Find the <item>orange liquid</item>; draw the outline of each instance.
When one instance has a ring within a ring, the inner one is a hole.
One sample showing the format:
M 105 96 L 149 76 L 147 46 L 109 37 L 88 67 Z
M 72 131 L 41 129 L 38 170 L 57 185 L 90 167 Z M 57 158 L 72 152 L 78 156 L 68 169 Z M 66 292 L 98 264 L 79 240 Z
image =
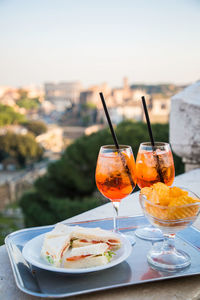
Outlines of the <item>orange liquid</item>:
M 138 153 L 137 158 L 136 165 L 137 183 L 140 189 L 144 187 L 149 187 L 155 183 L 161 181 L 160 174 L 159 176 L 158 169 L 158 162 L 156 156 L 153 152 L 143 150 Z M 173 157 L 171 151 L 158 151 L 157 154 L 159 159 L 159 163 L 160 171 L 162 175 L 164 182 L 166 185 L 171 186 L 174 180 L 175 175 Z
M 115 152 L 114 153 L 104 154 L 100 154 L 97 162 L 96 175 L 96 183 L 99 190 L 105 197 L 114 202 L 119 202 L 131 193 L 135 187 L 136 183 L 135 168 L 135 163 L 133 155 L 131 153 L 130 157 L 125 153 L 122 152 L 123 157 L 124 164 L 122 161 L 120 157 L 119 153 Z M 130 172 L 128 177 L 127 169 L 124 166 L 125 163 L 128 167 L 129 172 Z M 130 179 L 130 175 L 132 179 L 132 185 Z

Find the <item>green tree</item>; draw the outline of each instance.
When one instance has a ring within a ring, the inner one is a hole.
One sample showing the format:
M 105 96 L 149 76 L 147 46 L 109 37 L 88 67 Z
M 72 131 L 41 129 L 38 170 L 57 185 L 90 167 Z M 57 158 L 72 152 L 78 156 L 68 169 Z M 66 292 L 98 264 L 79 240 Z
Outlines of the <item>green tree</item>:
M 39 106 L 39 102 L 38 98 L 22 98 L 24 99 L 20 99 L 17 101 L 17 105 L 20 107 L 22 107 L 28 110 L 35 109 L 37 109 Z
M 8 125 L 13 124 L 21 124 L 25 122 L 26 120 L 25 116 L 17 112 L 16 113 L 12 107 L 0 104 L 0 126 Z
M 33 109 L 37 109 L 39 107 L 40 101 L 39 103 L 39 99 L 38 97 L 32 98 L 28 97 L 28 91 L 23 89 L 20 89 L 18 90 L 19 98 L 17 102 L 17 105 L 20 107 L 22 107 L 29 110 Z
M 19 90 L 18 88 L 19 99 L 23 99 L 28 98 L 28 91 L 24 89 L 20 88 Z
M 36 136 L 40 135 L 41 134 L 46 132 L 47 131 L 47 127 L 45 123 L 41 121 L 29 121 L 23 124 L 30 132 L 31 132 Z
M 102 204 L 103 202 L 95 197 L 74 198 L 73 201 L 69 198 L 58 198 L 47 195 L 42 194 L 37 191 L 29 191 L 24 194 L 21 199 L 20 202 L 22 209 L 25 213 L 25 217 L 24 219 L 26 226 L 32 226 L 52 224 L 63 220 L 98 206 Z
M 18 135 L 10 132 L 5 135 L 0 136 L 0 158 L 3 158 L 2 159 L 6 156 L 8 156 L 16 158 L 20 165 L 21 166 L 25 166 L 28 160 L 40 160 L 43 154 L 43 150 L 40 146 L 35 140 L 34 136 L 30 133 L 29 133 L 25 135 Z

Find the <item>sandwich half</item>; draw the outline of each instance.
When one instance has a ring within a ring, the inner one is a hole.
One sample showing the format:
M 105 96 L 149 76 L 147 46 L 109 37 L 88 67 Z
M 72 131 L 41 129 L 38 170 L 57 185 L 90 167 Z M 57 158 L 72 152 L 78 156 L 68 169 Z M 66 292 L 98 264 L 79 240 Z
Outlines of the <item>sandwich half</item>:
M 104 230 L 100 228 L 86 228 L 80 227 L 76 229 L 71 233 L 71 239 L 72 247 L 74 248 L 79 247 L 83 247 L 88 245 L 92 245 L 101 243 L 105 243 L 108 245 L 110 250 L 116 250 L 120 248 L 121 246 L 121 241 L 119 237 L 115 234 L 111 232 Z
M 62 266 L 65 268 L 89 268 L 107 264 L 111 259 L 113 254 L 115 254 L 113 252 L 109 250 L 109 246 L 105 243 L 99 243 L 101 244 L 97 244 L 89 245 L 84 247 L 72 248 L 66 252 L 64 256 L 63 255 Z
M 41 252 L 41 257 L 47 261 L 51 265 L 56 267 L 60 267 L 62 258 L 64 254 L 68 249 L 70 247 L 71 235 L 71 227 L 61 224 L 57 224 L 53 230 L 52 231 L 45 234 L 44 240 Z
M 46 261 L 53 266 L 58 267 L 63 266 L 67 268 L 86 268 L 106 264 L 111 258 L 113 253 L 112 250 L 118 250 L 121 246 L 121 242 L 118 236 L 111 232 L 98 228 L 85 228 L 77 226 L 69 226 L 59 223 L 58 223 L 53 230 L 45 234 L 45 235 L 41 252 L 41 257 Z

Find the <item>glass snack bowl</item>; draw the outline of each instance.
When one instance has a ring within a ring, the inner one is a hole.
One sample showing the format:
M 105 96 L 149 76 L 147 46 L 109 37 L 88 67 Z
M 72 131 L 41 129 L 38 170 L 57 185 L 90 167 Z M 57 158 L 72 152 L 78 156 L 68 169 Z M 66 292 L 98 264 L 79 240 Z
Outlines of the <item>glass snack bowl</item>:
M 165 185 L 170 186 L 172 185 L 174 180 L 175 172 L 173 157 L 170 145 L 168 143 L 160 142 L 154 142 L 154 148 L 150 142 L 144 142 L 140 144 L 137 156 L 136 163 L 136 170 L 137 184 L 140 189 L 142 189 L 146 187 L 150 187 L 154 184 L 160 182 L 165 183 Z M 139 228 L 134 232 L 136 236 L 142 239 L 153 241 L 163 240 L 163 236 L 162 231 L 158 228 L 153 227 L 155 226 L 147 226 Z
M 177 232 L 191 225 L 196 219 L 199 214 L 200 210 L 200 198 L 192 192 L 185 188 L 181 189 L 188 192 L 188 196 L 191 197 L 190 203 L 182 205 L 178 205 L 178 201 L 175 206 L 163 206 L 154 203 L 148 200 L 144 194 L 140 193 L 139 199 L 143 210 L 145 215 L 151 224 L 159 228 L 162 232 L 164 236 L 164 240 L 163 243 L 157 243 L 155 247 L 154 245 L 147 255 L 147 259 L 150 265 L 157 269 L 167 271 L 174 271 L 179 270 L 186 267 L 190 265 L 191 261 L 190 256 L 182 250 L 176 249 L 174 240 Z

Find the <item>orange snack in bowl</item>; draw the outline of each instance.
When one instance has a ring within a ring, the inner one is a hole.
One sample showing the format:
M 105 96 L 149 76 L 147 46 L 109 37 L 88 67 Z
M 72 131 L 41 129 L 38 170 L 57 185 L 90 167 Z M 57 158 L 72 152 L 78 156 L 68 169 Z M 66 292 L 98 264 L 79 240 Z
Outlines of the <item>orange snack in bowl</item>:
M 183 195 L 176 198 L 173 198 L 170 202 L 169 207 L 173 208 L 170 210 L 169 217 L 171 219 L 180 219 L 194 216 L 197 214 L 198 210 L 198 205 L 190 206 L 184 206 L 187 205 L 192 204 L 198 202 L 198 200 L 188 196 L 189 195 Z M 183 206 L 185 207 L 180 207 Z
M 187 195 L 183 195 L 181 196 L 180 196 L 176 198 L 172 198 L 169 204 L 169 208 L 171 206 L 181 206 L 194 203 L 198 202 L 198 200 L 191 197 Z
M 170 187 L 169 196 L 172 197 L 177 197 L 185 195 L 188 195 L 188 192 L 181 189 L 182 188 L 176 187 L 172 187 L 171 189 Z
M 169 204 L 170 199 L 169 198 L 169 194 L 170 188 L 166 185 L 163 183 L 159 182 L 155 184 L 153 184 L 153 187 L 152 185 L 154 191 L 156 191 L 156 193 L 159 199 L 159 203 L 161 206 L 165 206 Z
M 151 203 L 145 203 L 146 211 L 152 216 L 159 219 L 166 220 L 176 220 L 193 217 L 197 215 L 199 209 L 199 205 L 190 205 L 194 203 L 194 204 L 200 200 L 188 196 L 188 192 L 183 190 L 178 187 L 173 187 L 171 188 L 163 183 L 159 182 L 154 184 L 150 187 L 148 187 L 141 189 L 141 194 L 144 194 Z
M 149 201 L 149 199 L 153 190 L 151 187 L 145 187 L 141 189 L 141 193 L 146 196 Z
M 161 185 L 160 185 L 157 183 L 150 187 L 146 187 L 141 189 L 141 194 L 145 195 L 150 202 L 152 202 L 152 204 L 150 203 L 145 203 L 146 211 L 151 215 L 157 218 L 166 219 L 167 217 L 167 210 L 164 209 L 157 206 L 155 206 L 155 204 L 157 205 L 161 204 L 160 201 L 164 202 L 162 192 L 162 185 L 164 185 L 164 189 L 165 189 L 165 185 L 161 183 Z
M 167 220 L 168 218 L 168 209 L 167 205 L 166 208 L 164 207 L 159 206 L 161 207 L 158 206 L 160 205 L 154 206 L 153 202 L 152 204 L 150 203 L 145 203 L 145 207 L 147 212 L 148 212 L 148 214 L 158 219 Z
M 155 190 L 151 187 L 144 187 L 141 191 L 142 194 L 146 196 L 148 200 L 152 202 L 152 203 L 159 204 L 159 198 Z

